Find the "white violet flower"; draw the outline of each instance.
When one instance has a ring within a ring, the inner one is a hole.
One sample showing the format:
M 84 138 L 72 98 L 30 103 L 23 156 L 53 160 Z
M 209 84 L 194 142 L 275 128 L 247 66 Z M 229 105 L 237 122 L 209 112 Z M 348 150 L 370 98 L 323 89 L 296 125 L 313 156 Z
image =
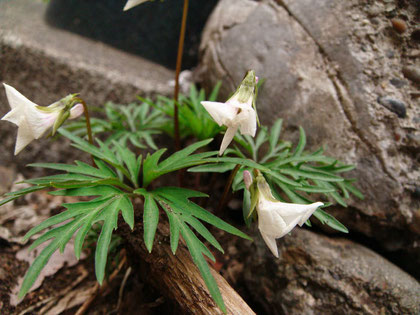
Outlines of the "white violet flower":
M 255 136 L 257 124 L 257 115 L 255 109 L 255 105 L 256 87 L 258 79 L 255 75 L 254 71 L 250 69 L 235 93 L 233 94 L 231 98 L 224 103 L 207 101 L 202 101 L 201 103 L 219 126 L 225 125 L 227 129 L 225 134 L 219 151 L 219 155 L 222 155 L 225 150 L 233 139 L 236 132 L 239 128 L 241 134 L 246 135 Z
M 126 4 L 123 9 L 123 11 L 126 11 L 134 7 L 147 1 L 149 0 L 128 0 Z
M 260 173 L 256 178 L 252 185 L 256 185 L 250 190 L 256 194 L 256 208 L 258 215 L 258 227 L 262 237 L 274 256 L 278 258 L 278 250 L 276 242 L 276 239 L 282 237 L 288 233 L 297 225 L 302 226 L 316 210 L 316 209 L 324 204 L 322 202 L 318 202 L 310 204 L 298 204 L 281 202 L 275 199 L 272 194 L 269 186 L 262 175 Z M 248 183 L 249 179 L 247 177 L 246 182 Z M 249 176 L 244 174 L 244 178 Z
M 29 100 L 13 87 L 3 83 L 5 87 L 7 97 L 11 110 L 0 120 L 5 120 L 13 123 L 18 126 L 18 131 L 14 154 L 16 155 L 32 141 L 41 137 L 45 134 L 47 130 L 53 127 L 53 134 L 58 128 L 67 118 L 72 119 L 79 117 L 84 111 L 82 104 L 77 104 L 73 101 L 74 95 L 70 95 L 57 102 L 46 107 L 40 106 Z

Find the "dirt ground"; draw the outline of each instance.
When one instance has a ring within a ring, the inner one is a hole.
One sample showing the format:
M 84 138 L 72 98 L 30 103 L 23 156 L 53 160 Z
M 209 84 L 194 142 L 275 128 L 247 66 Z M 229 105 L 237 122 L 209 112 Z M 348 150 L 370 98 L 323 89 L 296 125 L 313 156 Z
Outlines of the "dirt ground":
M 62 259 L 51 259 L 47 269 L 54 270 L 45 276 L 40 287 L 28 293 L 24 299 L 16 305 L 19 281 L 24 275 L 30 264 L 25 260 L 27 254 L 24 249 L 29 245 L 21 243 L 22 236 L 32 227 L 49 217 L 60 212 L 65 209 L 59 205 L 64 202 L 70 202 L 65 198 L 70 198 L 74 202 L 74 197 L 53 197 L 42 191 L 26 196 L 7 205 L 0 213 L 0 304 L 1 314 L 134 314 L 172 314 L 176 313 L 171 302 L 166 300 L 162 295 L 144 281 L 141 276 L 126 263 L 122 264 L 122 258 L 112 261 L 108 273 L 109 281 L 99 288 L 95 279 L 94 264 L 94 256 L 91 247 L 87 246 L 84 257 L 79 261 L 75 261 L 72 247 L 61 256 Z M 234 245 L 229 245 L 231 237 L 222 231 L 214 230 L 212 232 L 226 250 L 224 255 L 213 251 L 218 261 L 212 267 L 219 271 L 240 294 L 247 296 L 246 292 L 237 281 L 237 276 L 243 268 L 242 264 L 238 262 L 238 253 Z M 227 207 L 228 221 L 237 226 L 241 224 L 242 217 L 240 200 L 231 199 Z M 202 199 L 203 206 L 207 208 L 216 208 L 206 199 Z M 124 244 L 120 243 L 115 252 L 125 253 Z M 213 179 L 213 189 L 220 185 Z M 222 191 L 222 187 L 218 187 L 217 191 Z M 10 188 L 16 191 L 16 186 Z M 232 207 L 238 209 L 232 212 Z M 218 197 L 212 200 L 217 201 Z M 34 253 L 38 254 L 35 248 Z

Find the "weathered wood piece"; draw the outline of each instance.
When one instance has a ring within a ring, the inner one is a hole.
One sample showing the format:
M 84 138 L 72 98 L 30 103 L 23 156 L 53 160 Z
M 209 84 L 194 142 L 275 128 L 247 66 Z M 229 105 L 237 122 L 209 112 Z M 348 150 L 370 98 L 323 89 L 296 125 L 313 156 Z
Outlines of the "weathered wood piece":
M 159 225 L 156 234 L 153 249 L 150 254 L 147 250 L 143 240 L 143 226 L 140 217 L 132 232 L 126 224 L 121 224 L 119 228 L 119 232 L 126 242 L 126 246 L 128 253 L 128 259 L 134 268 L 138 269 L 143 276 L 143 278 L 158 290 L 167 298 L 173 301 L 181 314 L 223 314 L 211 297 L 207 289 L 198 269 L 194 264 L 188 251 L 185 245 L 180 243 L 175 256 L 171 250 L 169 240 L 169 227 L 167 221 L 163 217 Z M 219 273 L 210 268 L 217 282 L 225 303 L 227 310 L 227 314 L 255 314 L 247 304 Z

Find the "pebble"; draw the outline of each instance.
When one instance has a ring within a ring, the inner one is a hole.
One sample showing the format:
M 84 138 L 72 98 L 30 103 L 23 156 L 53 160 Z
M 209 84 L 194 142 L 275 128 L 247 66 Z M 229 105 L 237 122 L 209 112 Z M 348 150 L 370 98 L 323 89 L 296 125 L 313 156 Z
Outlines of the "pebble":
M 400 88 L 406 85 L 407 83 L 406 81 L 395 78 L 391 78 L 393 79 L 390 79 L 390 83 L 394 86 L 398 88 Z
M 391 111 L 395 113 L 396 113 L 399 118 L 405 118 L 406 116 L 406 106 L 403 102 L 387 97 L 378 97 L 377 102 L 382 105 Z
M 386 55 L 387 57 L 391 59 L 395 57 L 395 54 L 393 50 L 387 50 Z
M 374 4 L 373 4 L 369 7 L 368 8 L 368 12 L 367 10 L 368 15 L 372 16 L 376 16 L 382 13 L 383 9 L 380 7 Z
M 392 18 L 391 21 L 393 27 L 397 32 L 401 34 L 405 32 L 407 29 L 407 25 L 405 21 L 401 19 L 396 18 Z
M 402 72 L 406 78 L 414 82 L 415 83 L 420 84 L 420 69 L 419 67 L 411 66 L 405 66 L 402 68 Z
M 396 5 L 394 4 L 387 4 L 385 7 L 385 12 L 389 13 L 395 10 L 396 9 Z

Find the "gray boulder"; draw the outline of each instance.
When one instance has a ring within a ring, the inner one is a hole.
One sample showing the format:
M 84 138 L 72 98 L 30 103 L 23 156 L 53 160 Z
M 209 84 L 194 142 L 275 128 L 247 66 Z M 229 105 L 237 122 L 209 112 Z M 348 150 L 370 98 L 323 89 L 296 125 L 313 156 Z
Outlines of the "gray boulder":
M 295 228 L 293 232 L 278 241 L 279 255 L 278 260 L 271 254 L 260 236 L 255 236 L 255 242 L 251 243 L 238 240 L 234 248 L 241 248 L 241 256 L 246 258 L 239 258 L 244 267 L 236 280 L 245 285 L 255 311 L 268 314 L 418 314 L 420 310 L 420 285 L 416 280 L 394 265 L 369 249 L 344 239 L 332 239 L 303 229 Z
M 202 38 L 200 71 L 204 85 L 210 88 L 219 80 L 223 81 L 220 97 L 225 99 L 235 88 L 248 68 L 256 69 L 257 75 L 266 80 L 261 90 L 257 104 L 262 123 L 268 125 L 281 116 L 285 119 L 286 137 L 297 139 L 297 126 L 304 126 L 308 136 L 308 148 L 316 149 L 322 146 L 327 148 L 327 153 L 357 167 L 350 176 L 358 178 L 358 185 L 365 195 L 365 200 L 351 200 L 348 208 L 335 207 L 329 210 L 354 232 L 358 232 L 375 240 L 387 251 L 402 253 L 404 259 L 420 262 L 419 238 L 420 232 L 420 203 L 417 185 L 420 174 L 418 159 L 419 155 L 420 114 L 415 83 L 405 79 L 402 69 L 407 66 L 414 67 L 415 56 L 420 54 L 409 34 L 415 27 L 415 2 L 406 2 L 398 6 L 388 1 L 329 1 L 291 0 L 279 1 L 221 0 L 207 23 Z M 407 31 L 401 34 L 393 30 L 389 18 L 403 14 L 407 20 Z M 417 264 L 404 263 L 402 259 L 400 264 L 419 276 Z

